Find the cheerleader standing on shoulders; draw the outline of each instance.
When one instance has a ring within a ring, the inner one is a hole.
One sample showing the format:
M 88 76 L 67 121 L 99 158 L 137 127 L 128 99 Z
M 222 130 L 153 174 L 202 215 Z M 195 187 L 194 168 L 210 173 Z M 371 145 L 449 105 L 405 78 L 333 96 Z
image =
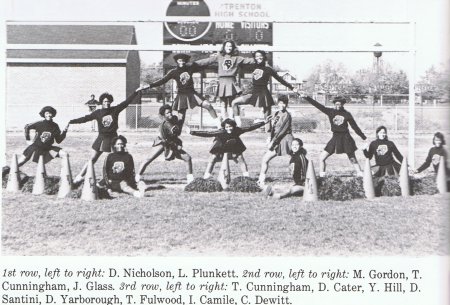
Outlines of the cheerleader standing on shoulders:
M 432 164 L 434 170 L 436 174 L 439 168 L 440 160 L 441 155 L 444 160 L 445 168 L 447 176 L 448 178 L 449 174 L 449 170 L 447 166 L 447 152 L 443 146 L 445 144 L 445 140 L 444 135 L 440 132 L 436 132 L 433 137 L 433 147 L 429 151 L 425 161 L 420 167 L 413 171 L 414 174 L 420 173 L 426 169 Z
M 138 173 L 135 178 L 136 182 L 140 182 L 141 176 L 145 171 L 146 167 L 164 152 L 165 154 L 165 160 L 170 161 L 175 159 L 179 159 L 185 161 L 187 165 L 187 183 L 194 181 L 191 156 L 182 149 L 182 142 L 179 138 L 181 131 L 182 122 L 176 116 L 172 114 L 172 108 L 168 105 L 164 105 L 159 108 L 159 113 L 163 120 L 159 128 L 160 134 L 153 144 L 156 148 L 146 160 L 140 165 Z
M 127 139 L 120 135 L 117 137 L 113 138 L 111 142 L 112 146 L 112 153 L 108 154 L 105 160 L 103 168 L 103 178 L 100 182 L 101 186 L 105 185 L 107 189 L 108 193 L 111 197 L 116 197 L 118 193 L 126 193 L 138 197 L 143 197 L 144 195 L 145 188 L 140 188 L 138 191 L 136 185 L 134 178 L 135 178 L 135 170 L 133 157 L 126 150 Z
M 231 159 L 240 164 L 243 176 L 249 177 L 248 168 L 242 152 L 246 151 L 246 147 L 240 138 L 242 134 L 255 130 L 261 127 L 265 124 L 270 121 L 271 117 L 269 116 L 265 121 L 257 123 L 245 128 L 237 127 L 236 122 L 233 120 L 228 118 L 222 122 L 222 127 L 220 130 L 212 131 L 190 131 L 191 135 L 203 137 L 215 137 L 213 144 L 210 150 L 211 157 L 209 158 L 207 167 L 204 175 L 204 179 L 208 179 L 210 177 L 216 162 L 221 161 L 225 153 L 231 153 Z
M 346 102 L 345 97 L 335 97 L 333 100 L 335 107 L 333 108 L 326 107 L 308 96 L 301 96 L 311 104 L 328 116 L 333 134 L 332 138 L 327 144 L 320 156 L 320 175 L 321 177 L 325 176 L 326 164 L 326 159 L 331 155 L 335 153 L 338 154 L 346 153 L 358 176 L 363 176 L 360 166 L 356 158 L 355 153 L 357 149 L 354 139 L 350 135 L 348 127 L 349 124 L 356 133 L 365 141 L 366 137 L 363 132 L 359 128 L 350 112 L 346 111 L 343 106 Z
M 283 95 L 278 98 L 278 104 L 279 110 L 273 115 L 272 122 L 270 140 L 268 146 L 268 150 L 263 157 L 261 167 L 258 183 L 260 186 L 264 186 L 266 175 L 270 161 L 277 156 L 289 155 L 291 148 L 291 144 L 293 139 L 292 130 L 292 119 L 290 114 L 286 110 L 289 100 L 287 96 Z
M 306 178 L 306 173 L 308 162 L 306 158 L 306 151 L 303 147 L 303 143 L 301 139 L 294 138 L 291 145 L 291 158 L 289 164 L 289 169 L 293 177 L 294 183 L 288 190 L 282 193 L 274 193 L 270 184 L 266 186 L 263 191 L 267 196 L 272 196 L 277 199 L 283 199 L 288 197 L 302 194 L 304 190 L 304 186 Z
M 111 152 L 111 143 L 113 138 L 117 137 L 118 123 L 118 117 L 121 111 L 122 111 L 140 94 L 142 90 L 149 88 L 149 85 L 140 87 L 124 101 L 117 105 L 118 106 L 111 107 L 111 103 L 113 102 L 113 96 L 108 93 L 104 93 L 100 96 L 99 100 L 102 105 L 102 109 L 98 109 L 87 115 L 76 119 L 70 120 L 68 124 L 79 124 L 95 120 L 97 121 L 99 135 L 92 145 L 94 151 L 91 157 L 92 162 L 95 163 L 103 152 Z M 86 163 L 80 173 L 75 177 L 74 182 L 76 184 L 81 182 L 87 170 L 87 163 Z
M 261 107 L 263 110 L 265 119 L 271 114 L 271 107 L 275 104 L 268 88 L 268 84 L 271 78 L 272 77 L 291 90 L 294 90 L 293 86 L 286 81 L 275 72 L 270 66 L 266 66 L 267 59 L 265 51 L 259 50 L 253 53 L 256 64 L 254 66 L 254 70 L 252 74 L 252 83 L 253 85 L 251 93 L 235 98 L 232 103 L 234 118 L 238 126 L 241 127 L 240 108 L 241 105 L 249 104 L 255 107 Z M 266 131 L 270 130 L 270 124 L 266 124 Z
M 196 63 L 202 66 L 210 65 L 216 63 L 218 64 L 218 87 L 215 95 L 220 98 L 222 102 L 222 119 L 228 118 L 228 107 L 236 96 L 242 93 L 242 90 L 236 82 L 236 76 L 241 65 L 248 64 L 252 64 L 255 62 L 253 58 L 249 58 L 238 56 L 238 50 L 234 41 L 230 40 L 223 41 L 222 47 L 219 53 L 215 54 L 210 57 L 205 59 L 197 60 Z
M 198 106 L 207 109 L 212 118 L 215 119 L 217 125 L 220 129 L 220 121 L 213 107 L 208 103 L 204 97 L 197 93 L 194 89 L 194 85 L 192 75 L 194 73 L 202 70 L 204 68 L 195 63 L 187 66 L 190 56 L 186 54 L 177 54 L 173 57 L 177 64 L 177 67 L 171 70 L 161 79 L 150 84 L 150 88 L 156 87 L 166 83 L 171 79 L 176 80 L 178 92 L 173 104 L 172 109 L 178 112 L 181 116 L 180 121 L 182 126 L 184 122 L 187 109 L 192 109 Z
M 377 139 L 371 142 L 369 146 L 363 150 L 365 156 L 370 159 L 375 155 L 375 161 L 377 170 L 374 174 L 375 177 L 380 177 L 390 175 L 398 176 L 403 158 L 401 154 L 394 143 L 388 139 L 386 126 L 379 126 L 376 130 L 376 135 Z M 394 155 L 397 160 L 394 159 Z
M 59 144 L 65 139 L 69 125 L 68 124 L 62 133 L 57 123 L 53 122 L 53 117 L 55 117 L 57 112 L 56 109 L 50 106 L 44 106 L 38 114 L 45 119 L 44 120 L 25 125 L 25 136 L 28 146 L 23 152 L 23 154 L 18 161 L 18 167 L 20 167 L 30 160 L 37 163 L 40 156 L 43 156 L 44 165 L 56 157 L 64 157 L 68 154 L 59 147 L 53 145 L 55 141 Z M 35 136 L 33 140 L 30 139 L 30 130 L 35 130 Z

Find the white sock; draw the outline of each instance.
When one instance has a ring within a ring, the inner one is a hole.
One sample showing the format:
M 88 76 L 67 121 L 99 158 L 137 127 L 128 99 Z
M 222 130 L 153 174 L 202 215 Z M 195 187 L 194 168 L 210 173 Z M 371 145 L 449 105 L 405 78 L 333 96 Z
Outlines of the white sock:
M 260 174 L 258 181 L 260 184 L 264 184 L 266 178 L 266 174 Z
M 242 122 L 240 116 L 235 116 L 234 119 L 238 127 L 241 127 L 242 126 Z
M 187 177 L 187 183 L 191 183 L 194 179 L 194 178 L 193 174 L 188 174 Z

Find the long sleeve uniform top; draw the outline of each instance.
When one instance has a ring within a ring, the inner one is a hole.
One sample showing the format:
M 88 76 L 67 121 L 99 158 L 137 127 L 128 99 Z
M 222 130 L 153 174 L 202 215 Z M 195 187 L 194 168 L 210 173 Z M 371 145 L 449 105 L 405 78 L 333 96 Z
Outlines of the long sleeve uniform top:
M 244 133 L 252 131 L 264 126 L 265 122 L 260 122 L 247 127 L 235 127 L 231 133 L 227 133 L 225 129 L 221 129 L 212 131 L 191 131 L 191 135 L 202 137 L 215 137 L 213 147 L 211 150 L 212 153 L 223 153 L 227 152 L 238 153 L 245 151 L 246 148 L 242 141 L 239 137 Z
M 254 59 L 240 56 L 233 56 L 228 54 L 224 55 L 217 53 L 217 54 L 208 58 L 203 59 L 195 61 L 195 63 L 201 66 L 207 66 L 216 63 L 218 64 L 218 77 L 231 77 L 236 75 L 239 67 L 242 65 L 255 63 Z
M 297 184 L 303 184 L 306 178 L 306 172 L 308 163 L 308 159 L 306 159 L 306 152 L 307 151 L 302 148 L 297 152 L 291 154 L 291 158 L 289 162 L 294 181 Z
M 399 151 L 396 146 L 392 141 L 385 139 L 383 140 L 377 139 L 372 141 L 369 146 L 367 150 L 363 150 L 364 155 L 369 159 L 375 158 L 376 165 L 385 166 L 391 164 L 395 161 L 393 156 L 401 163 L 403 159 L 402 155 Z
M 179 94 L 180 93 L 194 93 L 194 85 L 192 75 L 193 73 L 201 71 L 204 68 L 193 62 L 192 64 L 181 67 L 177 67 L 171 70 L 162 78 L 150 84 L 150 88 L 156 87 L 166 83 L 172 79 L 176 81 Z
M 104 179 L 111 181 L 133 181 L 135 172 L 134 161 L 132 156 L 127 152 L 114 152 L 107 155 L 104 165 L 103 169 Z
M 59 126 L 53 121 L 44 120 L 33 123 L 25 125 L 25 137 L 28 142 L 30 139 L 30 130 L 35 130 L 36 133 L 33 144 L 41 148 L 50 148 L 55 142 L 60 143 L 65 139 L 66 135 L 66 131 L 61 132 Z
M 444 157 L 445 167 L 447 170 L 447 152 L 442 146 L 440 147 L 432 147 L 429 151 L 425 161 L 416 171 L 421 172 L 427 168 L 432 164 L 435 172 L 437 173 L 440 161 L 440 157 L 442 156 Z
M 177 149 L 177 146 L 181 146 L 183 142 L 179 138 L 181 131 L 181 125 L 182 123 L 175 114 L 170 120 L 164 119 L 159 128 L 160 134 L 159 139 L 154 144 L 154 146 L 158 145 L 162 145 L 169 148 Z
M 292 132 L 292 119 L 290 114 L 286 111 L 276 111 L 272 120 L 271 140 L 275 146 L 276 145 L 279 144 L 282 139 L 285 135 L 293 133 Z
M 136 96 L 140 94 L 140 90 L 139 92 L 135 92 L 128 97 L 127 99 L 116 106 L 114 106 L 107 108 L 98 109 L 85 116 L 75 119 L 69 121 L 70 124 L 78 124 L 88 122 L 92 120 L 96 120 L 98 124 L 98 128 L 99 134 L 112 134 L 117 132 L 118 128 L 118 117 L 121 111 L 122 111 L 134 100 Z
M 293 89 L 293 86 L 286 81 L 280 76 L 278 74 L 272 67 L 268 66 L 267 67 L 264 63 L 262 64 L 255 64 L 254 67 L 254 71 L 252 72 L 253 92 L 266 88 L 272 76 L 274 78 L 283 85 L 287 87 L 291 90 Z
M 342 108 L 339 110 L 332 108 L 326 107 L 310 97 L 304 98 L 312 105 L 328 116 L 331 126 L 331 131 L 334 133 L 345 133 L 349 132 L 348 126 L 349 124 L 359 137 L 360 136 L 364 140 L 367 138 L 356 123 L 351 113 Z

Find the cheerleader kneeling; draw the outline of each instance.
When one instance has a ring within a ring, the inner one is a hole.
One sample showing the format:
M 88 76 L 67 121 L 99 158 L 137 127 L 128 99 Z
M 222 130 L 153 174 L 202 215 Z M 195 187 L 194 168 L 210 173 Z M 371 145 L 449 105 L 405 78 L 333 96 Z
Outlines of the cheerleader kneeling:
M 99 183 L 100 187 L 106 187 L 108 194 L 112 197 L 117 197 L 117 193 L 124 193 L 132 195 L 139 198 L 144 196 L 145 188 L 145 184 L 140 184 L 138 189 L 134 179 L 135 177 L 135 169 L 133 157 L 126 150 L 127 139 L 123 136 L 120 135 L 112 139 L 111 146 L 112 153 L 108 154 L 105 160 L 103 168 L 103 178 Z
M 303 147 L 303 141 L 298 138 L 293 138 L 291 145 L 291 150 L 290 154 L 291 158 L 289 164 L 289 169 L 292 175 L 294 181 L 294 185 L 290 186 L 287 190 L 281 193 L 274 193 L 271 185 L 267 185 L 263 187 L 263 193 L 268 196 L 272 196 L 276 199 L 282 199 L 293 196 L 299 196 L 303 194 L 306 177 L 307 166 L 309 161 L 306 157 L 306 151 Z

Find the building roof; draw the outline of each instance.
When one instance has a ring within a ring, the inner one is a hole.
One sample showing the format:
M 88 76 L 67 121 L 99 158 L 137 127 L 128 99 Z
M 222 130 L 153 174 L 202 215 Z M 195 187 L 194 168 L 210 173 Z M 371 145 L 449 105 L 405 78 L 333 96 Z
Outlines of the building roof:
M 89 44 L 112 45 L 136 45 L 136 40 L 134 26 L 98 25 L 38 25 L 19 24 L 15 25 L 7 25 L 7 44 Z M 129 51 L 107 51 L 85 50 L 7 50 L 7 62 L 30 62 L 36 59 L 37 63 L 45 61 L 52 62 L 53 58 L 56 62 L 64 62 L 64 60 L 74 60 L 89 61 L 89 59 L 100 62 L 103 60 L 117 62 L 126 60 Z
M 281 71 L 277 72 L 278 75 L 282 77 L 286 75 L 286 74 L 290 75 L 292 80 L 296 80 L 296 77 L 295 77 L 287 71 Z

